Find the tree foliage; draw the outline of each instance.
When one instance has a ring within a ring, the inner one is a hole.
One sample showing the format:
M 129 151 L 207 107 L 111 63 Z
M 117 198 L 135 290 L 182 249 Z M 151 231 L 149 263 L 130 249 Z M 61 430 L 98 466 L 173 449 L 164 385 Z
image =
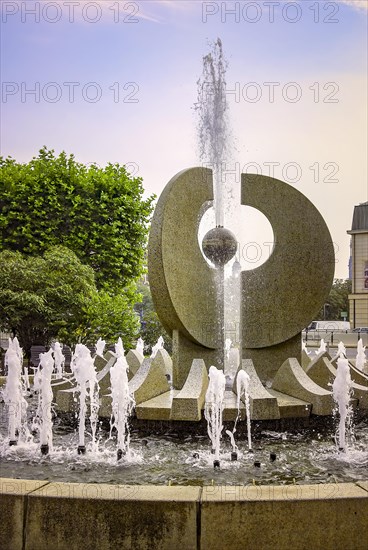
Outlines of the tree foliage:
M 135 310 L 139 315 L 141 322 L 140 335 L 145 343 L 145 348 L 147 353 L 151 353 L 152 347 L 156 344 L 159 337 L 163 336 L 165 343 L 165 348 L 170 354 L 172 351 L 172 342 L 171 338 L 166 331 L 160 321 L 154 307 L 149 286 L 140 282 L 138 285 L 138 289 L 141 295 L 141 301 L 135 305 Z
M 93 165 L 88 167 L 75 161 L 74 156 L 67 156 L 63 151 L 58 157 L 44 147 L 29 163 L 21 164 L 12 159 L 0 157 L 0 250 L 10 249 L 32 256 L 43 254 L 50 246 L 61 245 L 71 249 L 82 263 L 92 267 L 95 273 L 97 286 L 106 290 L 123 288 L 141 275 L 147 234 L 147 225 L 152 209 L 152 197 L 142 200 L 143 190 L 141 178 L 130 177 L 124 166 L 109 163 L 104 169 Z
M 105 291 L 96 289 L 93 269 L 88 266 L 83 265 L 72 251 L 64 247 L 51 247 L 42 257 L 23 256 L 20 252 L 4 251 L 0 253 L 0 329 L 17 335 L 24 349 L 28 352 L 32 344 L 47 345 L 55 338 L 73 345 L 78 341 L 94 344 L 100 336 L 109 343 L 116 342 L 118 337 L 122 337 L 125 346 L 129 348 L 139 329 L 139 318 L 130 305 L 138 298 L 133 284 L 122 294 L 111 295 Z
M 53 247 L 41 257 L 25 257 L 20 252 L 4 251 L 0 253 L 0 326 L 2 331 L 11 332 L 18 336 L 23 347 L 27 350 L 34 344 L 47 345 L 51 339 L 56 337 L 60 334 L 71 336 L 77 331 L 80 325 L 86 322 L 84 310 L 85 305 L 96 291 L 93 269 L 82 264 L 73 252 L 63 247 Z
M 336 320 L 342 320 L 341 313 L 348 312 L 347 319 L 349 318 L 349 302 L 348 297 L 352 290 L 351 279 L 335 279 L 329 295 L 319 313 L 317 319 Z
M 96 342 L 99 337 L 101 337 L 110 343 L 115 343 L 121 337 L 126 350 L 132 348 L 140 329 L 139 317 L 134 310 L 132 306 L 139 297 L 136 291 L 135 285 L 132 284 L 125 288 L 123 293 L 112 295 L 103 290 L 99 290 L 93 294 L 91 299 L 86 306 L 85 310 L 88 321 L 85 326 L 80 328 L 79 337 L 82 342 Z

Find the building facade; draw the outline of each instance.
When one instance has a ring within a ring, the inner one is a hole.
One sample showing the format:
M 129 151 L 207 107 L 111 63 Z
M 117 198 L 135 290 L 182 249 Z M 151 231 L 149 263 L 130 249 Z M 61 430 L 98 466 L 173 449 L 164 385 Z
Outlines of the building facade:
M 352 228 L 348 232 L 351 236 L 351 265 L 352 293 L 349 297 L 350 324 L 352 328 L 363 327 L 368 327 L 368 202 L 355 206 L 353 215 Z

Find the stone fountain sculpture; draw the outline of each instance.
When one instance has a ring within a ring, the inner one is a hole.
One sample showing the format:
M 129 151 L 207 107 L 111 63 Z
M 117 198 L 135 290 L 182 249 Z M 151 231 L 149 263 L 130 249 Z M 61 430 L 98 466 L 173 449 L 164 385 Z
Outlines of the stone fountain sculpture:
M 333 243 L 323 218 L 311 202 L 299 191 L 282 181 L 262 175 L 241 174 L 241 203 L 261 211 L 271 223 L 274 234 L 274 248 L 268 261 L 257 269 L 241 272 L 241 359 L 238 370 L 244 369 L 250 377 L 249 391 L 251 420 L 263 420 L 331 414 L 334 404 L 330 388 L 335 370 L 327 353 L 310 363 L 302 362 L 302 331 L 311 321 L 324 303 L 332 284 L 335 264 Z M 148 267 L 151 292 L 158 316 L 173 340 L 172 360 L 163 348 L 152 361 L 128 352 L 127 361 L 130 366 L 129 387 L 135 399 L 137 418 L 142 420 L 197 421 L 202 419 L 210 365 L 224 369 L 224 265 L 236 254 L 237 238 L 221 225 L 206 233 L 202 243 L 203 254 L 198 239 L 199 224 L 204 213 L 214 202 L 212 173 L 210 169 L 197 167 L 184 170 L 172 178 L 161 194 L 153 217 L 149 240 Z M 109 369 L 115 361 L 114 356 L 106 357 L 100 367 L 99 381 L 102 400 L 100 415 L 111 416 Z M 237 413 L 236 378 L 232 389 L 226 388 L 223 420 L 235 420 Z M 57 399 L 60 410 L 71 410 L 75 387 L 59 388 Z M 358 382 L 357 403 L 365 410 L 368 405 L 368 376 Z
M 241 174 L 241 203 L 256 208 L 268 218 L 274 231 L 275 241 L 274 249 L 268 261 L 259 268 L 242 273 L 242 338 L 243 358 L 253 359 L 258 374 L 263 382 L 272 381 L 280 365 L 289 357 L 295 357 L 301 362 L 301 331 L 309 324 L 324 302 L 332 285 L 335 263 L 333 244 L 327 227 L 320 213 L 304 195 L 289 185 L 279 180 L 261 175 Z M 167 185 L 160 198 L 153 218 L 149 244 L 148 261 L 149 277 L 153 300 L 159 317 L 166 330 L 173 335 L 174 348 L 173 359 L 173 380 L 175 388 L 182 389 L 194 358 L 223 363 L 223 309 L 216 286 L 216 269 L 211 268 L 201 253 L 198 241 L 199 222 L 205 210 L 211 206 L 213 200 L 212 171 L 204 168 L 192 168 L 179 173 Z M 218 255 L 227 261 L 236 253 L 236 238 L 228 234 L 226 238 L 213 238 L 212 248 L 205 235 L 203 247 L 204 251 L 218 247 Z

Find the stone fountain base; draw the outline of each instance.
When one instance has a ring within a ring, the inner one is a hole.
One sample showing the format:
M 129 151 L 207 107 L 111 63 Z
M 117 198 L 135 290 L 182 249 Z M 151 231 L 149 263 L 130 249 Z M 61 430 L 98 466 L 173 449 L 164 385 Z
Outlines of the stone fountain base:
M 258 376 L 251 359 L 244 359 L 239 370 L 245 370 L 249 376 L 250 417 L 251 421 L 264 421 L 284 419 L 309 419 L 312 415 L 325 417 L 332 415 L 335 406 L 330 389 L 336 374 L 336 368 L 330 355 L 325 352 L 318 355 L 313 359 L 303 358 L 303 368 L 295 358 L 289 358 L 281 365 L 269 387 L 264 386 Z M 129 387 L 135 398 L 136 404 L 136 419 L 141 420 L 198 422 L 202 419 L 208 380 L 206 365 L 202 359 L 195 359 L 184 384 L 180 390 L 171 388 L 172 364 L 171 358 L 165 350 L 159 350 L 153 360 L 140 358 L 140 365 L 137 369 L 137 356 L 133 357 L 135 373 L 129 381 Z M 99 378 L 101 402 L 99 414 L 102 418 L 110 418 L 111 414 L 110 379 L 109 370 L 116 360 L 109 352 L 99 363 Z M 353 388 L 352 406 L 358 412 L 365 413 L 368 409 L 368 376 L 350 365 Z M 74 388 L 70 379 L 62 386 L 55 382 L 54 396 L 60 412 L 68 413 L 76 411 L 77 404 L 74 399 Z M 226 389 L 223 415 L 224 421 L 235 421 L 238 414 L 235 375 L 234 384 Z M 240 419 L 245 419 L 245 404 L 240 401 Z
M 185 486 L 129 486 L 125 485 L 52 483 L 42 480 L 0 479 L 0 512 L 2 520 L 0 524 L 0 547 L 9 550 L 48 550 L 53 547 L 62 550 L 84 550 L 147 549 L 171 550 L 178 547 L 184 550 L 213 550 L 255 548 L 261 550 L 294 548 L 298 549 L 323 548 L 327 550 L 341 548 L 358 550 L 366 548 L 366 518 L 368 514 L 368 482 L 310 485 L 263 486 L 259 485 L 191 487 Z

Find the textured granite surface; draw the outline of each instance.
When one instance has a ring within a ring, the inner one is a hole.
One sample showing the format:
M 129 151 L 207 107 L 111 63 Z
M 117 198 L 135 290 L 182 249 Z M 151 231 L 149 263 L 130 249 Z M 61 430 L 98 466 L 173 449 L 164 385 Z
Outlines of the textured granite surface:
M 331 392 L 326 390 L 315 383 L 305 372 L 295 358 L 291 358 L 284 362 L 278 371 L 272 384 L 273 389 L 300 399 L 312 404 L 312 413 L 319 415 L 331 415 L 334 408 L 334 403 Z
M 298 190 L 282 181 L 262 175 L 241 174 L 241 204 L 255 208 L 264 214 L 271 224 L 274 234 L 274 248 L 268 261 L 256 269 L 242 272 L 242 321 L 243 347 L 252 348 L 268 347 L 285 341 L 300 333 L 313 319 L 328 295 L 333 281 L 335 262 L 334 249 L 330 234 L 324 219 L 312 203 Z

